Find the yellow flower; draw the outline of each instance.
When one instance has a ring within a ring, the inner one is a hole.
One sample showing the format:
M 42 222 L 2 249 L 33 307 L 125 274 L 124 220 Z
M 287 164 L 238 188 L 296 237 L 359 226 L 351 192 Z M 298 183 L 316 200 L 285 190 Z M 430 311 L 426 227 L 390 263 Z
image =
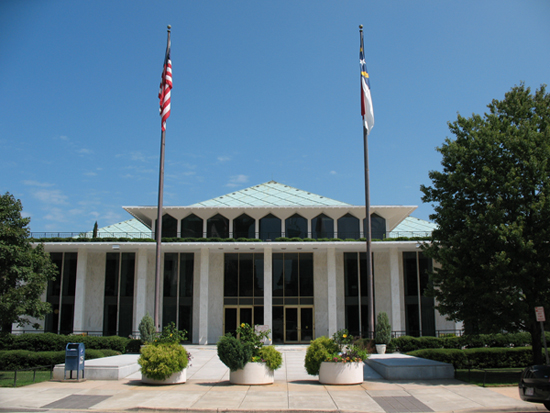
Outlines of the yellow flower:
M 347 338 L 347 334 L 343 334 L 343 338 Z
M 245 323 L 242 323 L 241 326 L 241 328 L 244 328 L 245 327 Z
M 170 336 L 171 338 L 173 334 L 170 334 Z

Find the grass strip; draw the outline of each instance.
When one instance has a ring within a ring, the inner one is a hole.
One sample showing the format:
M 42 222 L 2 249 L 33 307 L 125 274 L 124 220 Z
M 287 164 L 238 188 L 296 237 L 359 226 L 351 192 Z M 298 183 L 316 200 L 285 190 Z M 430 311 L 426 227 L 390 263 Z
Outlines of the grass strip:
M 35 375 L 33 370 L 25 371 L 17 371 L 17 378 L 16 387 L 19 387 L 31 384 L 50 380 L 50 372 L 47 368 L 46 370 L 37 370 Z M 13 387 L 15 378 L 15 371 L 0 371 L 0 387 Z
M 488 387 L 495 386 L 507 386 L 518 385 L 523 368 L 502 368 L 500 369 L 470 369 L 472 370 L 464 369 L 457 369 L 455 372 L 455 378 L 462 381 L 480 386 L 484 386 Z

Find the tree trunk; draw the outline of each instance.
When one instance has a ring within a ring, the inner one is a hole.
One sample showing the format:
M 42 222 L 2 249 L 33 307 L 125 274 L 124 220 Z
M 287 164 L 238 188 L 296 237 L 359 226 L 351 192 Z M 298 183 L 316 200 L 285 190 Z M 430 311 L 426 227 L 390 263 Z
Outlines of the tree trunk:
M 530 329 L 532 340 L 533 363 L 536 365 L 544 364 L 542 352 L 542 337 L 541 330 L 539 322 L 534 322 L 530 324 Z
M 12 323 L 6 323 L 1 325 L 1 332 L 4 333 L 12 333 Z

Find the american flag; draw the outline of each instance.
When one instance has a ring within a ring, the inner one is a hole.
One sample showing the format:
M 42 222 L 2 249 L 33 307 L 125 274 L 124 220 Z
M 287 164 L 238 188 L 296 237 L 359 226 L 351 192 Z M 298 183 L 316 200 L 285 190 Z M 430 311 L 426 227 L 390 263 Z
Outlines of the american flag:
M 364 56 L 363 35 L 361 30 L 360 58 L 361 84 L 361 114 L 363 118 L 364 124 L 368 134 L 371 130 L 374 124 L 374 119 L 372 99 L 371 94 L 369 77 Z
M 164 64 L 161 80 L 158 98 L 160 99 L 160 113 L 162 125 L 162 131 L 166 131 L 166 119 L 170 116 L 171 100 L 172 78 L 172 65 L 170 57 L 170 43 L 167 48 Z

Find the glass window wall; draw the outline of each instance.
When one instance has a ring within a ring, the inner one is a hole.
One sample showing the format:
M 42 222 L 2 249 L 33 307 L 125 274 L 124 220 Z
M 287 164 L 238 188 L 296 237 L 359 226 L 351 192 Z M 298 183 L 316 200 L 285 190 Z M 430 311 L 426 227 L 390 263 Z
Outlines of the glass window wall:
M 216 214 L 216 215 L 212 217 L 207 220 L 207 238 L 229 238 L 229 220 L 220 214 Z
M 348 213 L 339 219 L 338 220 L 338 238 L 343 239 L 360 239 L 360 220 L 356 217 Z
M 203 238 L 203 219 L 199 217 L 194 214 L 192 214 L 185 218 L 181 220 L 181 238 Z

